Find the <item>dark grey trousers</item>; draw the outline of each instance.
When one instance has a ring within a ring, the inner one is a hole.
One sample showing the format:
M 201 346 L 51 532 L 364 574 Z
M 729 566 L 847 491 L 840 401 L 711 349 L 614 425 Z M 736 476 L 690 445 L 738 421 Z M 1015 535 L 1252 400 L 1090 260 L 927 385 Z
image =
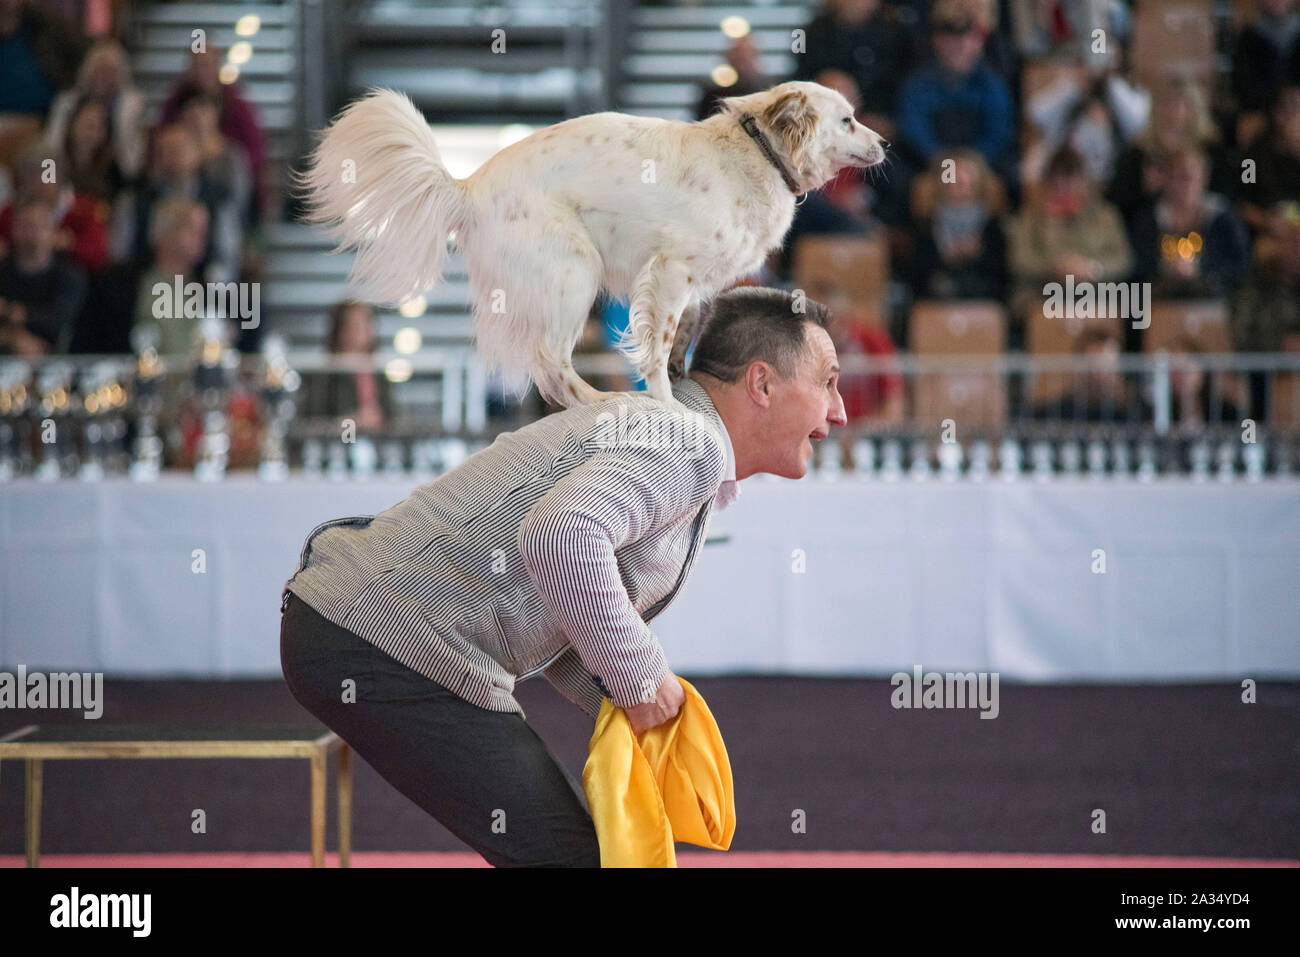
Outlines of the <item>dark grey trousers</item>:
M 281 614 L 281 666 L 291 692 L 302 706 L 335 732 L 393 786 L 495 866 L 600 867 L 598 840 L 582 786 L 558 761 L 520 714 L 490 711 L 474 705 L 398 661 L 355 634 L 330 622 L 291 592 Z M 344 701 L 347 679 L 355 681 L 355 702 Z

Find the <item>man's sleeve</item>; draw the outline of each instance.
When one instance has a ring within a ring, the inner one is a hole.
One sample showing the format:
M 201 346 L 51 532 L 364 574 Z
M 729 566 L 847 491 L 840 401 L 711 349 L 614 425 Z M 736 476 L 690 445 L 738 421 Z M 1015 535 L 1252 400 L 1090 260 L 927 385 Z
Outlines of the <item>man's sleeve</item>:
M 716 493 L 725 463 L 725 451 L 711 431 L 705 440 L 702 427 L 697 442 L 667 441 L 660 435 L 655 442 L 600 452 L 557 482 L 531 509 L 521 524 L 516 544 L 541 598 L 568 636 L 586 671 L 601 678 L 615 706 L 628 707 L 651 700 L 669 669 L 662 647 L 631 601 L 621 577 L 614 550 L 687 513 L 698 511 L 708 497 Z
M 543 670 L 543 675 L 554 688 L 594 719 L 599 716 L 600 709 L 605 697 L 595 679 L 587 670 L 574 648 L 570 646 L 550 665 Z

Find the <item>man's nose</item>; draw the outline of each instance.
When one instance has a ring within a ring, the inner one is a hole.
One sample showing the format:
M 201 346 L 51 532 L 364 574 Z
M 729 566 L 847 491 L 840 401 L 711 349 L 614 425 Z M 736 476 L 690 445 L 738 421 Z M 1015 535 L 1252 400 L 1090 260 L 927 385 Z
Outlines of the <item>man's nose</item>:
M 836 400 L 828 414 L 827 419 L 833 426 L 843 426 L 847 424 L 847 418 L 842 398 L 837 388 L 835 392 Z

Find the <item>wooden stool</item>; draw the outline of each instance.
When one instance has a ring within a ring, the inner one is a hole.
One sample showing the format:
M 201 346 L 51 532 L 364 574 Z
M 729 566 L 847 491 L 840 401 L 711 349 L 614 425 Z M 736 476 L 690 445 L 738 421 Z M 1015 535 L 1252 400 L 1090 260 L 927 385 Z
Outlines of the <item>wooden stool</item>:
M 131 725 L 103 725 L 91 722 L 46 727 L 29 725 L 0 738 L 0 758 L 23 758 L 26 762 L 26 866 L 39 867 L 39 847 L 43 760 L 96 758 L 307 758 L 311 764 L 311 821 L 312 867 L 324 867 L 327 758 L 330 750 L 338 751 L 338 842 L 340 867 L 350 867 L 352 778 L 349 746 L 334 733 L 321 727 L 240 725 L 207 727 L 190 727 Z

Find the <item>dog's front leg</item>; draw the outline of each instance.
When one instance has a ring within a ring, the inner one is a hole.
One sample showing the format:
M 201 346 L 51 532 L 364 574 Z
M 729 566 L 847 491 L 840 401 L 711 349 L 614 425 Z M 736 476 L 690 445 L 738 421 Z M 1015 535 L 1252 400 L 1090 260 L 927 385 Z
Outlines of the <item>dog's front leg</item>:
M 668 370 L 668 362 L 679 323 L 689 304 L 695 299 L 695 279 L 689 266 L 658 252 L 644 266 L 633 283 L 629 306 L 629 327 L 623 338 L 628 357 L 645 379 L 647 394 L 666 402 L 674 401 Z

